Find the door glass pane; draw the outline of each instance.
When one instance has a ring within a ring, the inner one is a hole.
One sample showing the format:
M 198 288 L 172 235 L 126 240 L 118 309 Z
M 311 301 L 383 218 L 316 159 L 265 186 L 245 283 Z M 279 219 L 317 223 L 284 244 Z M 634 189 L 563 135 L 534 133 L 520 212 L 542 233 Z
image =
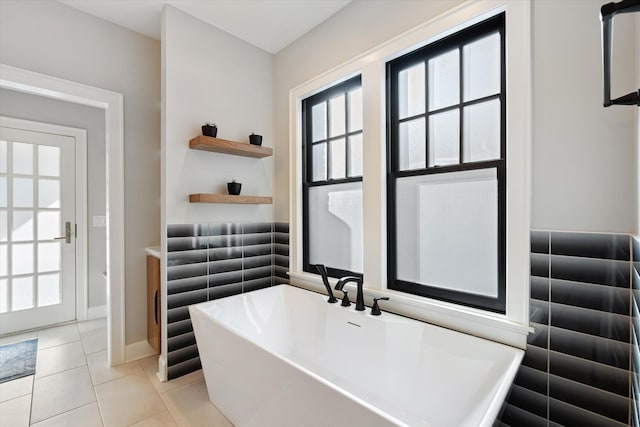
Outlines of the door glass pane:
M 8 311 L 9 304 L 8 301 L 9 296 L 8 293 L 8 280 L 6 279 L 0 279 L 0 313 L 4 313 Z
M 8 166 L 7 162 L 8 154 L 7 145 L 8 147 L 7 141 L 1 140 L 0 141 L 0 173 L 7 173 L 8 171 Z
M 8 216 L 7 211 L 0 211 L 0 242 L 7 242 L 8 240 Z
M 362 143 L 363 137 L 362 133 L 349 137 L 350 150 L 349 163 L 350 177 L 355 177 L 362 176 L 363 172 L 363 145 Z
M 465 162 L 500 159 L 500 100 L 496 99 L 494 100 L 473 105 L 464 108 L 464 114 L 463 157 Z
M 344 184 L 326 185 L 309 188 L 309 263 L 321 263 L 336 268 L 358 272 L 362 272 L 363 264 L 363 229 L 362 182 Z
M 445 112 L 436 114 L 429 117 L 429 166 L 440 166 L 444 165 L 455 164 L 459 162 L 459 110 L 456 109 Z
M 331 141 L 331 179 L 340 179 L 346 177 L 346 153 L 345 138 L 340 139 Z
M 400 123 L 399 128 L 399 164 L 400 170 L 407 170 L 424 168 L 426 164 L 425 120 L 424 118 L 421 118 Z
M 500 33 L 496 33 L 464 46 L 463 50 L 464 60 L 463 84 L 464 90 L 464 100 L 467 101 L 499 93 L 500 89 L 501 66 L 500 49 Z
M 398 75 L 398 106 L 400 119 L 425 113 L 425 63 L 420 63 L 404 70 L 400 71 Z
M 313 164 L 312 177 L 313 181 L 322 181 L 327 179 L 327 144 L 325 143 L 314 144 L 312 150 L 312 156 Z
M 38 181 L 39 185 L 38 196 L 39 201 L 38 206 L 42 208 L 60 208 L 60 181 L 53 179 L 39 179 Z
M 17 242 L 18 241 L 29 241 L 33 240 L 34 236 L 34 230 L 33 232 L 34 224 L 33 211 L 13 211 L 12 234 L 12 240 Z
M 363 114 L 362 103 L 362 88 L 357 89 L 348 93 L 349 99 L 349 132 L 357 131 L 362 129 Z
M 57 242 L 38 243 L 38 272 L 57 271 L 61 270 L 61 243 Z
M 433 58 L 428 61 L 429 83 L 429 110 L 431 111 L 458 103 L 460 98 L 459 65 L 459 50 L 455 49 Z
M 13 142 L 13 148 L 13 166 L 12 164 L 13 173 L 18 174 L 33 174 L 33 165 L 34 161 L 33 150 L 33 145 L 28 143 Z
M 326 139 L 326 102 L 321 103 L 313 106 L 312 109 L 312 140 L 313 142 L 322 140 Z
M 60 147 L 42 146 L 42 145 L 38 147 L 39 158 L 38 169 L 39 174 L 48 176 L 59 177 L 60 175 Z
M 330 137 L 341 135 L 345 133 L 345 98 L 344 94 L 329 100 L 330 126 Z
M 476 170 L 402 178 L 397 181 L 397 263 L 398 279 L 438 287 L 497 298 L 498 286 L 498 192 L 496 169 Z M 465 267 L 460 269 L 461 262 Z
M 26 244 L 23 243 L 19 244 L 13 244 L 11 248 L 12 252 L 11 254 L 12 260 L 12 275 L 26 274 L 30 274 L 34 272 L 34 265 L 33 258 L 34 256 L 32 243 Z
M 57 237 L 62 236 L 60 221 L 60 211 L 53 211 L 51 212 L 38 212 L 38 216 L 37 231 L 38 240 L 51 240 Z
M 0 244 L 0 276 L 7 276 L 8 274 L 8 245 L 4 244 Z
M 38 275 L 38 305 L 39 307 L 57 304 L 61 304 L 61 296 L 60 275 L 58 273 L 54 274 Z
M 14 278 L 12 280 L 12 297 L 11 310 L 14 311 L 32 308 L 34 307 L 33 300 L 34 295 L 33 288 L 33 276 L 26 277 Z
M 8 189 L 7 184 L 7 178 L 5 177 L 0 177 L 0 207 L 7 207 L 8 199 L 7 193 Z
M 13 207 L 20 208 L 29 208 L 33 207 L 33 179 L 29 178 L 17 178 L 13 177 Z

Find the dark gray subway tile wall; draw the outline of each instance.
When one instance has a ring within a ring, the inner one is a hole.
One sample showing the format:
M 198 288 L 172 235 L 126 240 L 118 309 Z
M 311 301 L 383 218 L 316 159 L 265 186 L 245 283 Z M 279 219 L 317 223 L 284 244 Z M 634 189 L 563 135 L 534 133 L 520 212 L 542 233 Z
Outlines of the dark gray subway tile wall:
M 168 380 L 174 379 L 202 368 L 188 311 L 189 305 L 234 295 L 288 282 L 289 227 L 287 223 L 270 223 L 177 224 L 167 225 L 167 298 Z
M 637 307 L 640 296 L 640 243 L 629 235 L 532 231 L 531 236 L 531 274 L 530 321 L 535 331 L 528 338 L 527 351 L 497 425 L 526 426 L 638 426 L 637 386 L 640 369 L 640 354 L 635 340 L 640 329 Z

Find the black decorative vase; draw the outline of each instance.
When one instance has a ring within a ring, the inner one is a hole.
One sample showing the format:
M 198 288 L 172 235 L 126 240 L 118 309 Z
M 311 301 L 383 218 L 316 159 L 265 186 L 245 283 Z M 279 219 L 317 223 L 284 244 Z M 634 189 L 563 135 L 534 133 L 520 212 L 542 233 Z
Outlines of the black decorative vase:
M 227 185 L 228 193 L 231 195 L 239 195 L 241 191 L 241 183 L 233 182 L 228 182 Z
M 251 134 L 249 137 L 250 143 L 250 144 L 255 145 L 261 146 L 262 142 L 262 135 Z
M 202 133 L 204 136 L 215 137 L 216 137 L 217 133 L 217 126 L 205 125 L 203 125 L 202 128 Z

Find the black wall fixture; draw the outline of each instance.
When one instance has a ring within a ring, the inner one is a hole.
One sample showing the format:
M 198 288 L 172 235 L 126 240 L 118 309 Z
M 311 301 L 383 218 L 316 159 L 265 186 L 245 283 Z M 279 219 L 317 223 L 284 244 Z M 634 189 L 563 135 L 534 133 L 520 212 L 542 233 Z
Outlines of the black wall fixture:
M 604 86 L 604 107 L 608 107 L 612 105 L 636 105 L 640 106 L 640 88 L 636 91 L 612 100 L 611 95 L 611 52 L 613 25 L 613 18 L 616 14 L 635 12 L 640 12 L 640 0 L 624 0 L 617 3 L 609 3 L 602 6 L 600 14 L 602 37 L 603 70 Z

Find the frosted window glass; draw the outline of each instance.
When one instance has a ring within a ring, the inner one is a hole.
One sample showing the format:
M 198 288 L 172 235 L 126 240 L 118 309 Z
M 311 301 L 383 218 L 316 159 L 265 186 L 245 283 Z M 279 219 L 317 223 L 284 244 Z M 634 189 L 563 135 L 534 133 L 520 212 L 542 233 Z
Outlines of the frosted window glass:
M 349 138 L 350 149 L 349 162 L 350 177 L 355 177 L 362 176 L 363 170 L 363 138 L 362 134 L 357 134 Z
M 60 270 L 61 258 L 61 243 L 57 242 L 38 243 L 38 272 L 56 271 Z
M 322 103 L 312 106 L 312 141 L 314 142 L 326 139 L 326 103 L 322 101 Z
M 345 140 L 344 138 L 341 139 L 330 141 L 331 147 L 331 179 L 340 179 L 346 177 L 346 151 Z
M 455 164 L 459 163 L 459 135 L 460 131 L 459 126 L 459 110 L 457 109 L 445 112 L 436 114 L 429 117 L 429 166 Z
M 29 178 L 17 178 L 13 177 L 13 207 L 20 208 L 20 207 L 29 208 L 33 207 L 33 179 Z
M 7 141 L 1 140 L 0 141 L 0 173 L 7 173 L 8 171 L 8 167 L 7 163 L 8 153 L 7 148 L 8 144 Z
M 312 177 L 313 181 L 322 181 L 327 179 L 327 143 L 321 143 L 313 145 L 313 149 L 312 157 L 313 161 L 312 172 Z
M 33 240 L 34 234 L 33 230 L 34 228 L 34 217 L 33 211 L 14 211 L 12 217 L 13 215 L 12 230 L 12 241 L 29 241 Z
M 9 304 L 8 299 L 8 283 L 7 279 L 0 279 L 0 313 L 4 313 L 8 311 Z
M 357 131 L 362 129 L 363 112 L 362 107 L 362 88 L 357 89 L 348 93 L 349 109 L 349 124 L 348 128 L 349 132 Z
M 59 274 L 38 275 L 38 307 L 59 304 L 61 303 L 61 295 L 60 278 Z
M 425 113 L 425 64 L 421 63 L 401 71 L 398 73 L 398 99 L 399 119 Z
M 38 206 L 42 208 L 60 208 L 60 181 L 53 179 L 41 179 L 37 182 L 39 183 L 38 200 Z
M 26 277 L 14 278 L 12 280 L 12 297 L 11 310 L 15 311 L 32 308 L 34 307 L 33 300 L 34 295 L 33 288 L 33 276 Z
M 344 94 L 329 100 L 330 126 L 330 137 L 338 136 L 345 133 L 345 98 Z
M 33 165 L 34 161 L 33 150 L 33 145 L 28 143 L 13 142 L 13 147 L 13 166 L 12 164 L 13 173 L 18 174 L 33 174 Z
M 456 49 L 433 58 L 428 61 L 429 91 L 429 110 L 431 111 L 459 103 L 460 94 L 459 93 L 459 51 Z
M 400 123 L 399 128 L 399 164 L 400 170 L 409 170 L 413 169 L 424 168 L 426 164 L 425 120 L 424 118 L 420 118 L 413 120 Z
M 8 274 L 8 245 L 4 244 L 0 244 L 0 276 L 7 276 Z
M 500 51 L 500 36 L 498 32 L 467 45 L 463 49 L 464 63 L 463 80 L 464 100 L 467 101 L 482 97 L 496 94 L 500 92 L 500 68 L 501 64 Z
M 464 108 L 464 120 L 463 124 L 464 128 L 463 141 L 463 157 L 465 162 L 472 161 L 492 160 L 500 158 L 500 100 L 494 100 L 473 105 Z
M 309 262 L 314 264 L 318 263 L 328 265 L 335 268 L 359 272 L 363 272 L 363 229 L 362 182 L 330 185 L 309 188 Z
M 42 146 L 38 146 L 39 158 L 39 163 L 38 170 L 40 175 L 44 175 L 48 176 L 59 177 L 60 175 L 60 147 Z
M 8 189 L 7 177 L 0 177 L 0 207 L 7 207 L 8 199 L 7 193 Z
M 7 211 L 0 211 L 0 242 L 7 242 L 8 240 L 8 215 Z
M 497 221 L 498 191 L 496 169 L 476 170 L 404 178 L 397 180 L 397 253 L 398 279 L 432 286 L 497 298 L 498 286 L 498 225 Z
M 12 258 L 12 275 L 26 274 L 30 274 L 34 272 L 34 265 L 33 258 L 34 256 L 32 243 L 24 244 L 13 244 L 11 256 Z
M 37 234 L 38 240 L 51 240 L 62 235 L 61 233 L 60 212 L 58 211 L 52 211 L 50 212 L 38 212 Z

